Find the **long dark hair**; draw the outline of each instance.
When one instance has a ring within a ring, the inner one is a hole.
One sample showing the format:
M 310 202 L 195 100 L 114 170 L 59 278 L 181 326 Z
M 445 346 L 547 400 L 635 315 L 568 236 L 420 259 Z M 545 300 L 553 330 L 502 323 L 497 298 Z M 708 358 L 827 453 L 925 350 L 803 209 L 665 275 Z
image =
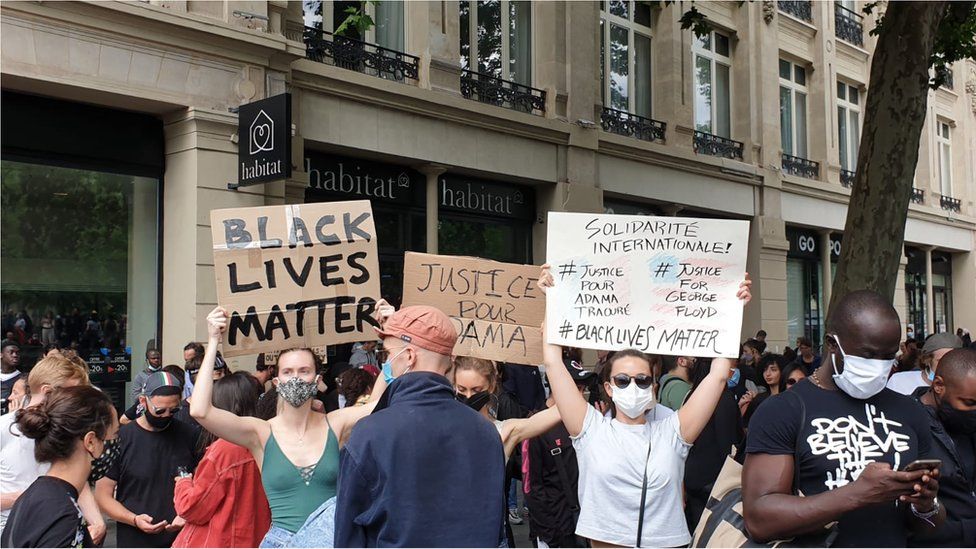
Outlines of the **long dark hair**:
M 376 380 L 376 376 L 360 368 L 352 368 L 339 375 L 339 391 L 345 397 L 346 406 L 354 406 L 359 398 L 363 395 L 370 393 Z
M 230 412 L 238 416 L 255 416 L 257 403 L 260 393 L 251 374 L 241 371 L 231 373 L 213 383 L 212 405 L 216 407 Z M 207 430 L 202 430 L 199 440 L 199 447 L 202 453 L 217 437 Z
M 35 440 L 34 455 L 37 462 L 49 462 L 67 459 L 71 456 L 78 441 L 82 440 L 88 432 L 94 432 L 97 438 L 104 440 L 112 424 L 115 411 L 111 400 L 101 391 L 90 386 L 74 386 L 59 389 L 53 392 L 45 403 L 18 411 L 16 418 L 17 425 L 23 435 Z
M 758 364 L 758 384 L 767 388 L 771 392 L 771 388 L 766 381 L 764 376 L 766 369 L 775 364 L 780 368 L 780 380 L 778 384 L 779 392 L 786 391 L 786 376 L 785 378 L 786 368 L 789 363 L 783 355 L 779 354 L 770 353 L 763 355 Z

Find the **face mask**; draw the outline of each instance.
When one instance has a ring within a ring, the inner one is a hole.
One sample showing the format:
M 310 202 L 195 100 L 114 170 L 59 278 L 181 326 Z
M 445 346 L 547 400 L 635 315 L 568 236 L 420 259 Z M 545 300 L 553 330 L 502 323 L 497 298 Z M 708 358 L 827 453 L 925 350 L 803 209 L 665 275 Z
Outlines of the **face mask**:
M 614 387 L 613 392 L 612 399 L 617 409 L 632 419 L 640 418 L 654 403 L 654 396 L 652 386 L 641 390 L 633 380 L 625 389 Z
M 389 385 L 397 377 L 393 375 L 392 366 L 392 361 L 405 351 L 406 347 L 402 349 L 392 357 L 388 358 L 382 365 L 382 373 L 383 373 L 385 382 Z
M 279 382 L 277 386 L 278 395 L 286 401 L 290 405 L 296 408 L 301 406 L 315 395 L 317 389 L 317 385 L 314 381 L 307 382 L 297 377 L 293 377 L 284 382 Z
M 96 458 L 93 457 L 91 464 L 91 469 L 88 480 L 90 482 L 94 482 L 104 477 L 108 470 L 114 463 L 119 453 L 118 448 L 119 439 L 115 439 L 104 441 L 104 448 L 102 454 Z
M 730 377 L 727 382 L 727 386 L 730 388 L 737 386 L 739 382 L 741 376 L 741 372 L 738 368 L 734 368 Z
M 740 357 L 740 361 L 744 363 L 749 363 L 752 359 L 752 358 L 751 354 L 747 353 L 743 353 Z
M 935 375 L 934 370 L 930 369 L 929 369 L 928 373 L 927 378 L 930 383 L 935 380 L 934 379 Z
M 944 401 L 937 402 L 937 414 L 945 429 L 951 433 L 957 434 L 970 435 L 976 433 L 976 410 L 965 411 L 956 409 L 950 406 Z
M 469 397 L 460 394 L 456 394 L 456 400 L 468 406 L 474 410 L 480 412 L 483 407 L 491 400 L 492 394 L 486 391 L 482 391 L 474 394 Z
M 839 373 L 836 365 L 835 354 L 830 355 L 834 371 L 833 379 L 838 388 L 854 398 L 862 400 L 870 398 L 881 392 L 886 386 L 889 374 L 894 363 L 895 359 L 869 359 L 861 357 L 848 355 L 843 351 L 839 339 L 833 335 L 844 361 L 844 371 Z
M 153 415 L 147 408 L 144 415 L 150 426 L 157 430 L 162 430 L 167 428 L 171 423 L 173 419 L 173 415 L 162 417 Z

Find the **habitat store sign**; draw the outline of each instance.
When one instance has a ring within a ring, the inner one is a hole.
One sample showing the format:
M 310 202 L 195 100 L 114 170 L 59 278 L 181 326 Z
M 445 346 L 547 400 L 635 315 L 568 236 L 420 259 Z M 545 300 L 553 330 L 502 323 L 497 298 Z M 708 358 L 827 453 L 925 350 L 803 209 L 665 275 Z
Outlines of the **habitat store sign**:
M 238 113 L 239 120 L 238 135 L 238 187 L 285 179 L 291 176 L 291 97 L 289 92 L 240 106 Z

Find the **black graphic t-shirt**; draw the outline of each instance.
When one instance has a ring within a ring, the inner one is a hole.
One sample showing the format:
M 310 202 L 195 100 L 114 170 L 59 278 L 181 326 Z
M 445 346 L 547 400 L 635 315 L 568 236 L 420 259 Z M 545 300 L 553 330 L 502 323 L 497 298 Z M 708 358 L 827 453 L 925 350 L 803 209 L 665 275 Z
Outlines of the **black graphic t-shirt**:
M 797 455 L 799 467 L 799 489 L 804 495 L 811 496 L 843 486 L 857 479 L 869 462 L 887 462 L 895 469 L 900 469 L 917 459 L 930 457 L 932 450 L 932 440 L 924 410 L 911 398 L 887 389 L 867 400 L 857 400 L 839 390 L 831 391 L 820 389 L 807 379 L 800 382 L 791 390 L 767 399 L 751 419 L 746 448 L 747 454 Z M 905 546 L 908 534 L 903 512 L 894 502 L 870 506 L 845 514 L 838 523 L 838 535 L 834 546 Z M 797 430 L 803 421 L 797 448 Z
M 39 476 L 17 500 L 12 508 L 0 539 L 2 547 L 62 547 L 66 548 L 95 547 L 77 503 L 78 491 L 74 486 L 62 479 L 50 476 Z

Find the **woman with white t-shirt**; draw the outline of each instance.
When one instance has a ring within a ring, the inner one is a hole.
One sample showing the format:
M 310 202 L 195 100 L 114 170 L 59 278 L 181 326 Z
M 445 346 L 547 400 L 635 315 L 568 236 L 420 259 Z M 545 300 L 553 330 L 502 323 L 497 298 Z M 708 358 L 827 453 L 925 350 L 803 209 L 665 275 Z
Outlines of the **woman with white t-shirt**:
M 653 413 L 645 417 L 645 411 L 655 407 L 652 371 L 648 358 L 641 351 L 629 350 L 617 352 L 607 366 L 611 371 L 604 388 L 615 404 L 616 413 L 613 418 L 604 417 L 581 396 L 567 370 L 561 366 L 561 346 L 544 343 L 544 358 L 552 395 L 564 423 L 573 440 L 579 466 L 579 493 L 580 511 L 576 534 L 591 540 L 592 547 L 634 546 L 643 547 L 677 547 L 689 544 L 691 537 L 684 520 L 682 494 L 685 461 L 689 450 L 710 418 L 724 389 L 734 362 L 725 358 L 713 359 L 708 376 L 676 414 L 663 419 Z M 555 284 L 547 264 L 543 269 L 538 285 L 544 292 Z M 752 298 L 749 289 L 752 282 L 747 278 L 740 286 L 737 296 L 746 303 Z

